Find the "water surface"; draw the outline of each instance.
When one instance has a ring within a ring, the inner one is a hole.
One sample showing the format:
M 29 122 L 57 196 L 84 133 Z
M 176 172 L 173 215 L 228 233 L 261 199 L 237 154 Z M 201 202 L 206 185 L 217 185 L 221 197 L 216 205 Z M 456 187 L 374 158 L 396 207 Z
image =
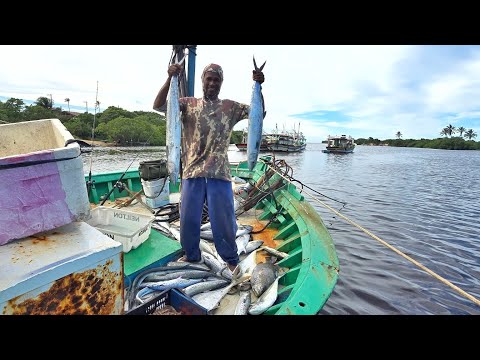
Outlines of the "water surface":
M 353 154 L 324 154 L 325 144 L 308 144 L 306 151 L 290 154 L 276 153 L 276 159 L 283 159 L 293 170 L 293 177 L 319 193 L 307 190 L 354 222 L 476 298 L 480 300 L 480 151 L 460 151 L 408 148 L 357 146 Z M 480 314 L 480 307 L 443 283 L 332 212 L 313 199 L 307 197 L 322 217 L 334 240 L 340 264 L 340 273 L 336 287 L 320 314 L 359 314 L 364 315 L 415 314 Z M 84 154 L 84 170 L 92 173 L 138 169 L 139 162 L 165 157 L 165 147 L 133 148 L 97 148 L 90 154 Z M 229 160 L 233 162 L 246 160 L 246 153 L 230 146 Z M 325 198 L 321 194 L 345 203 L 346 205 Z

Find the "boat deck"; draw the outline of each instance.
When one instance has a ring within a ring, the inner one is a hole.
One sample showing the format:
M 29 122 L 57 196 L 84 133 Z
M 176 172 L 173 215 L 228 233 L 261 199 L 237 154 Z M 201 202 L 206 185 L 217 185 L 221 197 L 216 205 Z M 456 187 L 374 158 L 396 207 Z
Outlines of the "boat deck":
M 125 286 L 128 287 L 139 272 L 150 268 L 164 265 L 179 258 L 183 253 L 180 243 L 175 239 L 170 238 L 152 227 L 151 232 L 147 240 L 135 249 L 133 249 L 124 254 L 124 266 Z M 244 225 L 251 225 L 254 233 L 264 228 L 268 221 L 266 220 L 258 220 L 257 216 L 259 212 L 252 208 L 238 217 L 238 223 Z M 260 233 L 256 234 L 252 234 L 252 240 L 264 240 L 264 245 L 275 248 L 282 242 L 274 239 L 279 230 L 274 228 L 266 228 Z M 147 208 L 138 202 L 122 208 L 122 209 L 146 215 L 151 215 Z M 120 198 L 113 202 L 107 200 L 103 206 L 108 207 L 112 207 L 130 198 Z M 269 255 L 263 251 L 257 253 L 257 263 L 265 262 Z M 172 224 L 179 226 L 178 220 Z M 170 194 L 174 196 L 179 194 Z M 177 199 L 172 199 L 173 202 Z

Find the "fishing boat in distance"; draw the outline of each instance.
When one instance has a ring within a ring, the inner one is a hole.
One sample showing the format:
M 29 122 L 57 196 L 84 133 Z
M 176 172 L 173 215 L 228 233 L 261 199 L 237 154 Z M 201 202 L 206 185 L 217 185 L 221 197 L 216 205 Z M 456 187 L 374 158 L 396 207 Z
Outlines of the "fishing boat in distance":
M 341 135 L 336 135 L 334 136 L 328 136 L 326 148 L 321 152 L 328 153 L 336 153 L 340 154 L 351 153 L 353 152 L 356 145 L 353 138 L 351 136 Z
M 303 133 L 295 131 L 286 132 L 266 134 L 265 139 L 266 147 L 272 152 L 297 152 L 305 150 L 306 146 L 306 139 Z
M 242 135 L 242 139 L 241 143 L 239 143 L 235 144 L 235 145 L 239 151 L 247 151 L 247 147 L 248 143 L 247 144 L 248 133 L 246 129 L 244 129 Z M 262 134 L 262 138 L 259 151 L 261 152 L 265 152 L 270 151 L 269 147 L 267 146 L 265 134 Z
M 260 147 L 260 151 L 273 153 L 278 152 L 299 152 L 305 150 L 307 144 L 304 134 L 298 130 L 294 129 L 290 131 L 284 130 L 280 132 L 277 129 L 269 133 L 263 133 Z M 241 151 L 246 151 L 247 147 L 247 141 L 246 143 L 247 135 L 246 130 L 244 130 L 242 137 L 242 143 L 236 144 L 237 149 Z
M 298 125 L 298 129 L 295 129 L 288 131 L 284 129 L 280 132 L 277 127 L 274 132 L 265 135 L 265 141 L 266 145 L 271 152 L 297 152 L 305 150 L 306 146 L 306 139 L 304 135 L 300 130 L 300 122 Z

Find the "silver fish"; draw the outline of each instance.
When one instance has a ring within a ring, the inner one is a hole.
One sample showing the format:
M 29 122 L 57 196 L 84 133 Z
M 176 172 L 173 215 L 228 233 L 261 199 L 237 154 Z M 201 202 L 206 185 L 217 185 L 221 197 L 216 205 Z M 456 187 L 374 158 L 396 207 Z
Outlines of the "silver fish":
M 246 233 L 237 237 L 235 241 L 237 246 L 237 254 L 239 255 L 245 252 L 246 254 L 246 247 L 251 237 L 251 235 L 250 233 Z
M 271 248 L 267 246 L 263 246 L 259 249 L 264 250 L 272 255 L 283 259 L 289 256 L 287 253 L 279 251 L 275 249 Z
M 213 310 L 213 309 L 217 308 L 220 302 L 226 295 L 230 290 L 233 287 L 244 281 L 245 280 L 236 280 L 238 281 L 233 281 L 225 287 L 216 290 L 204 292 L 193 296 L 192 298 L 195 302 L 203 307 L 209 311 Z
M 203 251 L 202 255 L 204 258 L 205 264 L 210 268 L 212 272 L 216 274 L 220 274 L 223 269 L 224 269 L 226 265 L 223 261 L 221 262 L 213 255 L 209 253 Z
M 254 250 L 258 249 L 259 247 L 263 245 L 264 241 L 262 240 L 251 240 L 253 241 L 249 241 L 245 247 L 245 250 L 246 254 L 247 254 L 253 251 Z
M 179 94 L 178 75 L 173 75 L 171 79 L 167 103 L 166 126 L 166 142 L 167 166 L 171 183 L 175 184 L 178 182 L 180 169 L 180 153 L 181 131 L 181 127 L 179 99 Z
M 237 225 L 236 238 L 245 234 L 249 234 L 253 230 L 253 226 L 249 225 Z M 209 230 L 204 230 L 200 232 L 200 238 L 203 239 L 210 241 L 214 241 L 213 233 L 212 229 L 207 229 Z
M 248 314 L 248 310 L 251 304 L 251 296 L 250 291 L 240 291 L 240 294 L 238 302 L 235 309 L 234 315 L 246 315 Z
M 261 86 L 256 80 L 253 86 L 250 107 L 248 126 L 247 151 L 248 170 L 252 170 L 256 165 L 261 143 L 264 113 L 263 102 L 262 104 Z M 254 58 L 253 58 L 255 70 L 263 70 L 265 63 L 259 68 L 257 66 Z
M 199 246 L 202 253 L 205 252 L 212 255 L 216 257 L 218 257 L 218 255 L 215 248 L 214 247 L 213 243 L 211 243 L 203 239 L 200 239 L 200 241 Z M 211 244 L 213 245 L 210 245 Z
M 241 280 L 250 279 L 251 276 L 253 271 L 257 264 L 256 261 L 256 256 L 257 250 L 254 250 L 246 257 L 241 261 L 239 263 L 242 275 L 240 279 Z
M 184 288 L 186 287 L 202 281 L 202 279 L 184 279 L 178 276 L 178 278 L 160 282 L 152 283 L 146 283 L 147 286 L 142 289 L 138 292 L 135 299 L 143 304 L 145 296 L 153 292 L 157 291 L 161 291 L 174 288 Z
M 179 242 L 180 242 L 180 233 L 179 229 L 175 226 L 171 224 L 168 224 L 168 222 L 153 222 L 151 226 L 153 228 L 161 232 L 168 237 Z
M 211 229 L 211 224 L 212 223 L 208 222 L 206 223 L 202 225 L 201 225 L 200 229 L 201 231 Z
M 210 311 L 218 307 L 219 303 L 223 299 L 233 286 L 237 285 L 235 282 L 231 282 L 230 284 L 225 287 L 215 290 L 200 293 L 193 296 L 192 299 L 194 301 L 198 304 L 203 307 L 208 311 Z
M 175 261 L 177 262 L 171 262 L 167 263 L 167 267 L 166 265 L 167 270 L 171 268 L 173 270 L 204 270 L 208 271 L 210 270 L 208 266 L 204 264 L 191 263 L 187 262 L 181 262 Z
M 222 280 L 218 279 L 214 279 L 214 280 L 203 281 L 199 283 L 189 286 L 183 289 L 183 293 L 184 292 L 186 296 L 191 297 L 197 294 L 208 291 L 217 289 L 224 286 L 227 286 L 230 282 L 224 279 Z
M 206 278 L 212 275 L 210 271 L 198 270 L 179 270 L 177 271 L 164 273 L 166 272 L 154 273 L 150 274 L 145 277 L 145 281 L 154 282 L 169 280 L 174 279 L 181 277 L 184 279 L 201 279 Z M 138 286 L 142 287 L 143 283 Z

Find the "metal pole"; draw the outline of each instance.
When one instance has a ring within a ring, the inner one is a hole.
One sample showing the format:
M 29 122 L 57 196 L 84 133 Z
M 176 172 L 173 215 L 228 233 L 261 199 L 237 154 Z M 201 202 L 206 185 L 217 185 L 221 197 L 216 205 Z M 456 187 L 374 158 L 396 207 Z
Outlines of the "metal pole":
M 196 64 L 195 65 L 196 57 L 196 45 L 189 45 L 188 48 L 188 73 L 187 82 L 188 92 L 188 96 L 193 97 L 194 95 L 195 72 L 195 68 Z

